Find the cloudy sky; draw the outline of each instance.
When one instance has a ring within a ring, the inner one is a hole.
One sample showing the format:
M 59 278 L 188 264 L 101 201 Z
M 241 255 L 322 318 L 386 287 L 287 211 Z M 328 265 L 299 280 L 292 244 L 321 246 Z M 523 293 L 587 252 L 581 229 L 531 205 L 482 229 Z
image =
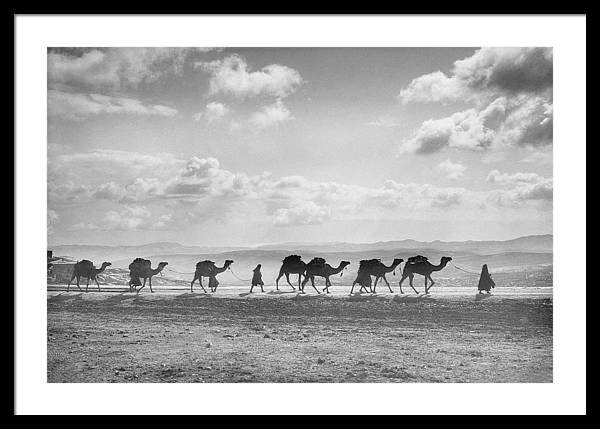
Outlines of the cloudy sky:
M 161 240 L 200 245 L 246 245 L 290 241 L 338 241 L 365 242 L 411 238 L 421 240 L 509 239 L 522 235 L 552 233 L 553 50 L 545 48 L 124 48 L 58 48 L 48 49 L 48 244 L 137 244 Z

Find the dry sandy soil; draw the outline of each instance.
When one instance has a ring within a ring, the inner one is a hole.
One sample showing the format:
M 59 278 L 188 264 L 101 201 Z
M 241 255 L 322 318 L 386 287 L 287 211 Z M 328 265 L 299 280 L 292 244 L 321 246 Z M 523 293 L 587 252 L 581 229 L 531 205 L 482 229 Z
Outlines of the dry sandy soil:
M 404 296 L 382 293 L 377 296 L 326 296 L 266 293 L 228 297 L 199 293 L 172 291 L 151 294 L 144 290 L 142 294 L 114 292 L 48 292 L 48 357 L 47 376 L 49 382 L 506 382 L 552 382 L 552 297 L 496 295 L 482 297 L 471 294 L 456 296 Z

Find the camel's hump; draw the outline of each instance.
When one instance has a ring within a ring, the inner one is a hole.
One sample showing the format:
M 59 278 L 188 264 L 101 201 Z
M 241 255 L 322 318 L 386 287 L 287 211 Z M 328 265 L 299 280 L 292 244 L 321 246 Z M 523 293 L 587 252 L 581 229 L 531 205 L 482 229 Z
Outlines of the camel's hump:
M 326 262 L 324 258 L 319 257 L 315 257 L 307 264 L 310 265 L 314 265 L 312 266 L 319 265 L 325 265 Z
M 416 255 L 416 256 L 409 257 L 407 260 L 407 263 L 411 264 L 425 262 L 429 259 L 428 258 L 424 256 L 420 255 Z
M 151 265 L 151 261 L 147 259 L 141 258 L 135 258 L 132 262 L 128 267 L 130 270 L 134 268 L 147 265 L 149 266 Z
M 282 262 L 285 263 L 296 262 L 300 262 L 301 260 L 301 256 L 297 255 L 290 255 L 286 257 L 285 257 Z
M 91 261 L 83 259 L 77 263 L 80 267 L 93 267 L 93 263 Z
M 361 260 L 359 263 L 359 268 L 364 268 L 376 266 L 382 263 L 380 259 L 371 259 L 369 260 Z

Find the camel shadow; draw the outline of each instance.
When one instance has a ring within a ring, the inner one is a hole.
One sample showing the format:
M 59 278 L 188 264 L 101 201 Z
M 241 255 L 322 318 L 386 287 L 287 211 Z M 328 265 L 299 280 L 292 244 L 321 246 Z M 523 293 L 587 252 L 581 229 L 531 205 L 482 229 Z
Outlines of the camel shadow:
M 132 301 L 136 299 L 138 295 L 134 292 L 122 292 L 115 296 L 112 296 L 108 298 L 104 301 L 106 304 L 118 304 L 124 301 L 128 300 L 132 300 Z
M 262 292 L 244 292 L 246 293 L 242 293 L 238 294 L 239 297 L 243 297 L 254 296 L 259 295 L 264 293 Z
M 274 290 L 265 293 L 272 295 L 293 294 L 297 294 L 297 291 L 289 291 L 277 290 L 273 291 Z
M 367 301 L 380 300 L 385 299 L 385 297 L 380 295 L 371 293 L 369 292 L 362 293 L 358 292 L 360 293 L 356 293 L 349 295 L 348 300 L 351 301 Z
M 211 298 L 213 294 L 201 292 L 188 292 L 175 296 L 175 299 L 182 300 L 196 299 L 205 298 Z
M 418 295 L 396 295 L 392 300 L 393 302 L 400 303 L 409 303 L 416 302 L 431 301 L 435 301 L 435 299 L 429 294 L 420 294 Z
M 77 300 L 82 300 L 83 298 L 83 292 L 79 292 L 75 294 L 74 294 L 70 292 L 65 292 L 58 295 L 53 296 L 48 299 L 49 302 L 57 303 L 66 302 Z

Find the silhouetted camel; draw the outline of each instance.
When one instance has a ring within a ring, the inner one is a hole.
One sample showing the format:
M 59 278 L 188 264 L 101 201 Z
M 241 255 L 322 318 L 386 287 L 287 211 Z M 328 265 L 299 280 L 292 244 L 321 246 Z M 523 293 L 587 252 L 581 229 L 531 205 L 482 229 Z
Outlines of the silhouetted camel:
M 106 267 L 110 266 L 112 264 L 109 262 L 103 262 L 101 268 L 95 268 L 92 262 L 88 260 L 83 260 L 76 263 L 73 270 L 72 276 L 68 283 L 67 292 L 69 291 L 71 282 L 76 278 L 77 283 L 76 284 L 79 290 L 81 291 L 80 285 L 79 285 L 81 277 L 87 277 L 86 293 L 88 290 L 90 279 L 96 281 L 98 287 L 98 291 L 100 291 L 99 281 L 98 283 L 97 275 L 104 271 Z
M 129 265 L 130 275 L 130 279 L 129 283 L 130 291 L 134 286 L 138 294 L 145 286 L 147 280 L 150 287 L 150 291 L 153 293 L 151 280 L 153 276 L 161 272 L 168 263 L 166 262 L 160 262 L 156 268 L 152 269 L 150 260 L 141 258 L 137 258 Z M 139 291 L 136 287 L 141 285 Z M 143 283 L 139 280 L 143 278 Z
M 194 278 L 191 283 L 191 292 L 193 292 L 193 285 L 196 280 L 198 280 L 201 287 L 204 292 L 207 293 L 205 289 L 202 284 L 202 277 L 209 277 L 209 285 L 208 285 L 211 290 L 211 292 L 215 292 L 217 287 L 219 283 L 216 278 L 216 275 L 221 273 L 228 269 L 230 265 L 235 261 L 227 259 L 222 267 L 216 267 L 213 261 L 206 260 L 197 263 Z
M 418 259 L 409 258 L 404 266 L 402 277 L 399 283 L 400 293 L 403 293 L 401 286 L 403 281 L 408 277 L 412 289 L 418 294 L 417 290 L 414 288 L 413 283 L 414 274 L 419 274 L 425 276 L 425 294 L 428 294 L 430 289 L 435 283 L 431 277 L 431 273 L 433 272 L 442 270 L 452 258 L 446 256 L 442 257 L 439 265 L 434 265 L 427 261 L 427 258 L 418 256 Z M 429 287 L 427 285 L 427 280 L 429 279 L 431 283 Z
M 278 282 L 281 277 L 285 275 L 288 284 L 295 290 L 294 286 L 290 283 L 289 278 L 289 274 L 298 274 L 298 288 L 301 289 L 301 277 L 304 273 L 306 269 L 306 264 L 301 260 L 301 256 L 297 255 L 289 255 L 282 261 L 283 263 L 280 269 L 279 274 L 276 280 L 276 290 L 278 290 Z
M 312 287 L 319 293 L 320 293 L 316 288 L 314 282 L 314 277 L 317 276 L 325 278 L 326 285 L 323 291 L 329 292 L 330 283 L 329 276 L 338 274 L 347 266 L 351 263 L 348 261 L 341 261 L 338 267 L 334 268 L 327 264 L 323 258 L 314 258 L 306 265 L 305 278 L 301 285 L 300 291 L 304 294 L 304 287 L 310 279 Z
M 367 287 L 360 281 L 363 275 L 375 276 L 375 281 L 371 289 L 371 293 L 376 293 L 376 287 L 379 280 L 383 279 L 389 289 L 389 291 L 393 293 L 393 291 L 385 275 L 390 272 L 394 271 L 396 267 L 400 265 L 403 261 L 403 259 L 395 258 L 389 267 L 383 264 L 380 259 L 365 260 L 360 262 L 359 269 L 359 274 L 353 284 L 351 291 L 352 294 L 354 285 L 358 282 L 361 286 L 360 292 Z

